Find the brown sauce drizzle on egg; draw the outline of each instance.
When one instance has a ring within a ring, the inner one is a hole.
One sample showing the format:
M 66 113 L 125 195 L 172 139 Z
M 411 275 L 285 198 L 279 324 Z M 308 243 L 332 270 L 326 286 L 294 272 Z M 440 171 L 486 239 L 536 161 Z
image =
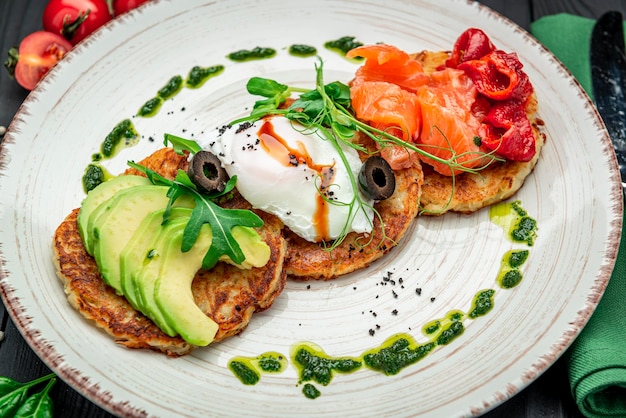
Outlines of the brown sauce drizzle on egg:
M 310 169 L 318 174 L 315 181 L 320 181 L 319 188 L 320 193 L 317 196 L 317 207 L 312 222 L 315 227 L 318 242 L 330 239 L 329 234 L 329 221 L 328 217 L 329 209 L 327 200 L 332 200 L 333 196 L 333 192 L 328 188 L 333 184 L 335 173 L 334 164 L 317 164 L 308 152 L 304 143 L 298 141 L 297 149 L 290 146 L 284 138 L 277 134 L 270 119 L 266 118 L 257 133 L 261 145 L 268 154 L 277 161 L 286 166 L 297 167 L 301 164 L 305 164 Z

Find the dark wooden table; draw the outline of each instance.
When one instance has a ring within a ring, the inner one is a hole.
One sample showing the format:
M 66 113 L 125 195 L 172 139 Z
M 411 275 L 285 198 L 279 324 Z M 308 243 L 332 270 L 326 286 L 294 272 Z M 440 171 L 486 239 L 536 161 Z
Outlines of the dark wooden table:
M 527 388 L 505 403 L 485 415 L 490 418 L 543 417 L 583 417 L 578 411 L 571 395 L 564 361 L 561 359 Z M 566 12 L 594 18 L 598 17 L 607 10 L 621 10 L 626 16 L 626 1 L 622 0 L 485 0 L 481 2 L 509 18 L 527 30 L 532 21 L 546 15 L 562 12 Z M 0 303 L 0 329 L 5 334 L 0 343 L 0 376 L 6 376 L 21 381 L 28 381 L 48 373 L 48 369 L 26 343 L 5 310 L 4 305 Z M 3 62 L 9 47 L 19 44 L 21 39 L 31 32 L 41 29 L 41 17 L 47 0 L 0 0 L 0 53 Z M 51 394 L 55 405 L 55 417 L 110 417 L 112 416 L 95 405 L 62 382 L 58 382 L 53 389 Z M 8 126 L 27 93 L 12 80 L 8 76 L 5 70 L 0 68 L 0 126 Z

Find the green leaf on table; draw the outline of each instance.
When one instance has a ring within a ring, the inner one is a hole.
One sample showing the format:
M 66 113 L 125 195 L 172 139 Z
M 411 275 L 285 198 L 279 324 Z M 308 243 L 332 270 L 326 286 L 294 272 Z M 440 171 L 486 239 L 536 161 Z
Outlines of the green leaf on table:
M 19 388 L 24 385 L 21 383 L 7 377 L 0 376 L 0 396 L 2 396 Z
M 53 418 L 53 404 L 49 395 L 49 391 L 56 381 L 53 377 L 42 391 L 34 394 L 27 398 L 25 402 L 21 406 L 15 413 L 15 418 Z
M 52 373 L 42 377 L 25 383 L 21 383 L 7 377 L 0 377 L 0 418 L 14 418 L 19 409 L 23 406 L 27 399 L 28 391 L 30 388 L 45 381 L 54 380 L 54 374 Z

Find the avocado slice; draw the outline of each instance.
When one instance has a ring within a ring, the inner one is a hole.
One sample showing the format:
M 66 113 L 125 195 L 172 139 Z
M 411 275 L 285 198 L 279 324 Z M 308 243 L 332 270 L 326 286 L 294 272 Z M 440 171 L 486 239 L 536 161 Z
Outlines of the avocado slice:
M 220 260 L 236 266 L 243 269 L 250 269 L 254 267 L 262 267 L 267 263 L 270 257 L 271 251 L 269 247 L 254 228 L 242 226 L 235 226 L 231 229 L 231 233 L 239 245 L 245 256 L 245 260 L 240 264 L 235 263 L 226 255 L 220 257 Z
M 173 227 L 162 253 L 158 255 L 161 260 L 159 272 L 154 284 L 154 301 L 168 324 L 174 328 L 188 343 L 200 346 L 205 346 L 211 343 L 218 330 L 219 326 L 196 305 L 191 289 L 191 285 L 195 275 L 202 265 L 202 261 L 212 242 L 212 236 L 211 227 L 205 223 L 201 228 L 197 241 L 189 251 L 183 253 L 181 249 L 184 227 Z M 139 283 L 140 287 L 144 285 L 143 281 Z
M 126 298 L 136 309 L 140 309 L 138 296 L 135 291 L 135 287 L 132 282 L 132 275 L 140 271 L 144 265 L 144 260 L 150 249 L 154 248 L 155 243 L 162 229 L 164 209 L 160 209 L 153 212 L 146 216 L 123 249 L 120 254 L 120 285 L 122 293 Z M 170 214 L 170 219 L 174 219 L 182 217 L 189 218 L 193 209 L 173 207 Z
M 184 230 L 189 218 L 184 216 L 180 216 L 169 220 L 166 224 L 158 227 L 154 232 L 154 234 L 147 244 L 138 251 L 139 258 L 136 259 L 136 264 L 129 266 L 130 277 L 125 278 L 129 281 L 126 286 L 135 299 L 138 309 L 153 321 L 162 331 L 171 336 L 179 335 L 177 331 L 166 319 L 154 300 L 154 285 L 158 277 L 164 258 L 165 249 L 171 240 L 173 235 Z
M 87 233 L 87 229 L 89 217 L 94 210 L 104 202 L 108 200 L 116 194 L 120 190 L 140 185 L 148 185 L 152 183 L 146 177 L 133 175 L 123 175 L 114 177 L 109 180 L 102 183 L 95 188 L 88 192 L 87 196 L 83 199 L 77 219 L 79 231 L 81 237 L 84 243 L 86 248 L 91 247 L 91 243 L 89 241 L 90 237 Z
M 103 203 L 106 207 L 93 222 L 93 229 L 87 232 L 93 235 L 93 254 L 104 282 L 114 288 L 118 294 L 121 294 L 120 278 L 120 254 L 145 217 L 157 210 L 165 208 L 169 201 L 167 194 L 169 188 L 165 186 L 148 185 L 144 186 L 136 186 L 119 191 L 108 201 Z M 174 203 L 178 206 L 190 206 L 194 204 L 192 198 L 188 199 L 179 198 Z M 99 211 L 98 208 L 92 215 Z

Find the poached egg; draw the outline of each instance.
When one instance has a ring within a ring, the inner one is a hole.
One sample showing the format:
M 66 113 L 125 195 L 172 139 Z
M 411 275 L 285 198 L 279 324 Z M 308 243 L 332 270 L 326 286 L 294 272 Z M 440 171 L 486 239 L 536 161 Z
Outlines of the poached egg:
M 269 116 L 255 122 L 222 128 L 217 137 L 208 144 L 210 149 L 219 159 L 230 177 L 237 176 L 236 187 L 240 193 L 253 207 L 275 215 L 296 234 L 309 241 L 316 242 L 332 240 L 352 231 L 359 233 L 371 232 L 373 224 L 373 201 L 364 197 L 358 189 L 358 176 L 362 163 L 356 150 L 338 140 L 345 157 L 347 165 L 333 144 L 314 132 L 305 132 L 305 127 L 282 116 Z M 355 193 L 359 194 L 362 201 L 368 204 L 361 207 L 355 199 Z M 349 175 L 355 179 L 355 191 Z

